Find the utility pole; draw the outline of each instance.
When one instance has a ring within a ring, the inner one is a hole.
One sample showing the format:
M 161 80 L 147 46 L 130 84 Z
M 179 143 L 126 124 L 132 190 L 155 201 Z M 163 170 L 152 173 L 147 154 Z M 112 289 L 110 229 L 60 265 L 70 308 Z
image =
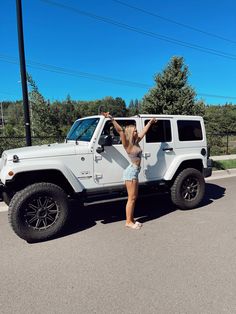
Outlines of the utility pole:
M 3 135 L 4 133 L 4 125 L 5 127 L 4 123 L 4 119 L 3 106 L 2 101 L 1 104 L 1 125 L 2 123 Z
M 31 132 L 30 123 L 29 106 L 28 95 L 27 84 L 26 69 L 25 60 L 24 41 L 23 30 L 22 11 L 22 7 L 21 0 L 16 0 L 17 23 L 18 37 L 19 54 L 20 60 L 20 69 L 21 75 L 22 93 L 23 97 L 24 115 L 25 126 L 26 138 L 26 143 L 27 147 L 32 145 L 31 140 Z

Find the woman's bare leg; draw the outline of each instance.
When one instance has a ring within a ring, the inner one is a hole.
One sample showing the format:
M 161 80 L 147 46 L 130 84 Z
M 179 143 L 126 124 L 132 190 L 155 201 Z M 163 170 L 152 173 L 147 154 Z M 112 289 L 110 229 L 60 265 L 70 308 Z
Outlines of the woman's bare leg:
M 126 206 L 126 224 L 131 225 L 135 223 L 134 218 L 134 210 L 135 204 L 138 194 L 138 180 L 133 180 L 131 181 L 125 181 L 128 194 L 128 198 Z

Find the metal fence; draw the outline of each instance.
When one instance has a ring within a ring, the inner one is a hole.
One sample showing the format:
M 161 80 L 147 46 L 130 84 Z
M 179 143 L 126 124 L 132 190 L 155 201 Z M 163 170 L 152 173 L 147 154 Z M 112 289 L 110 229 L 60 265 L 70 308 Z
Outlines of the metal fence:
M 208 144 L 210 147 L 212 157 L 214 155 L 225 155 L 236 154 L 236 132 L 227 132 L 225 133 L 209 133 L 207 134 Z

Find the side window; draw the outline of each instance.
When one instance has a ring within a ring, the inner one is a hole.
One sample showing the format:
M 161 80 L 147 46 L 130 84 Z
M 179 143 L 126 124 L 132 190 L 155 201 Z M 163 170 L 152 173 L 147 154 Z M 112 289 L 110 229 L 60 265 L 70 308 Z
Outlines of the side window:
M 203 139 L 201 125 L 200 121 L 192 120 L 179 120 L 177 121 L 179 140 L 182 141 L 198 141 Z
M 112 143 L 113 145 L 117 144 L 121 144 L 121 140 L 119 135 L 115 129 L 112 122 L 111 121 L 107 121 L 105 124 L 105 125 L 101 134 L 102 135 L 111 135 L 112 139 Z M 117 120 L 117 121 L 122 128 L 124 128 L 128 125 L 136 125 L 136 124 L 135 120 Z
M 171 125 L 170 120 L 158 120 L 158 122 L 152 125 L 149 129 L 146 135 L 146 142 L 148 143 L 165 142 L 169 142 L 172 140 L 171 131 Z M 150 120 L 146 120 L 145 123 L 145 127 L 149 121 Z

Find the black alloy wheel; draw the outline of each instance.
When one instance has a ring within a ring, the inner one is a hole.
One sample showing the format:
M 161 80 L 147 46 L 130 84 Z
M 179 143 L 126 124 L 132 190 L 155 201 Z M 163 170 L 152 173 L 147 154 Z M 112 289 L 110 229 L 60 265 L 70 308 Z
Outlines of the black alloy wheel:
M 58 218 L 60 213 L 60 209 L 59 207 L 53 198 L 47 196 L 43 196 L 39 195 L 39 196 L 33 198 L 27 201 L 25 205 L 24 214 L 25 221 L 29 227 L 39 230 L 44 230 L 51 227 L 56 221 Z
M 185 201 L 190 201 L 194 200 L 197 196 L 199 191 L 200 186 L 200 182 L 199 181 L 196 177 L 197 176 L 188 176 L 183 182 L 181 188 L 181 192 L 183 199 L 187 200 Z
M 204 196 L 205 192 L 205 181 L 203 176 L 201 172 L 194 168 L 186 168 L 179 173 L 176 178 L 171 187 L 171 197 L 172 201 L 175 205 L 181 209 L 191 209 L 197 207 L 202 200 Z

